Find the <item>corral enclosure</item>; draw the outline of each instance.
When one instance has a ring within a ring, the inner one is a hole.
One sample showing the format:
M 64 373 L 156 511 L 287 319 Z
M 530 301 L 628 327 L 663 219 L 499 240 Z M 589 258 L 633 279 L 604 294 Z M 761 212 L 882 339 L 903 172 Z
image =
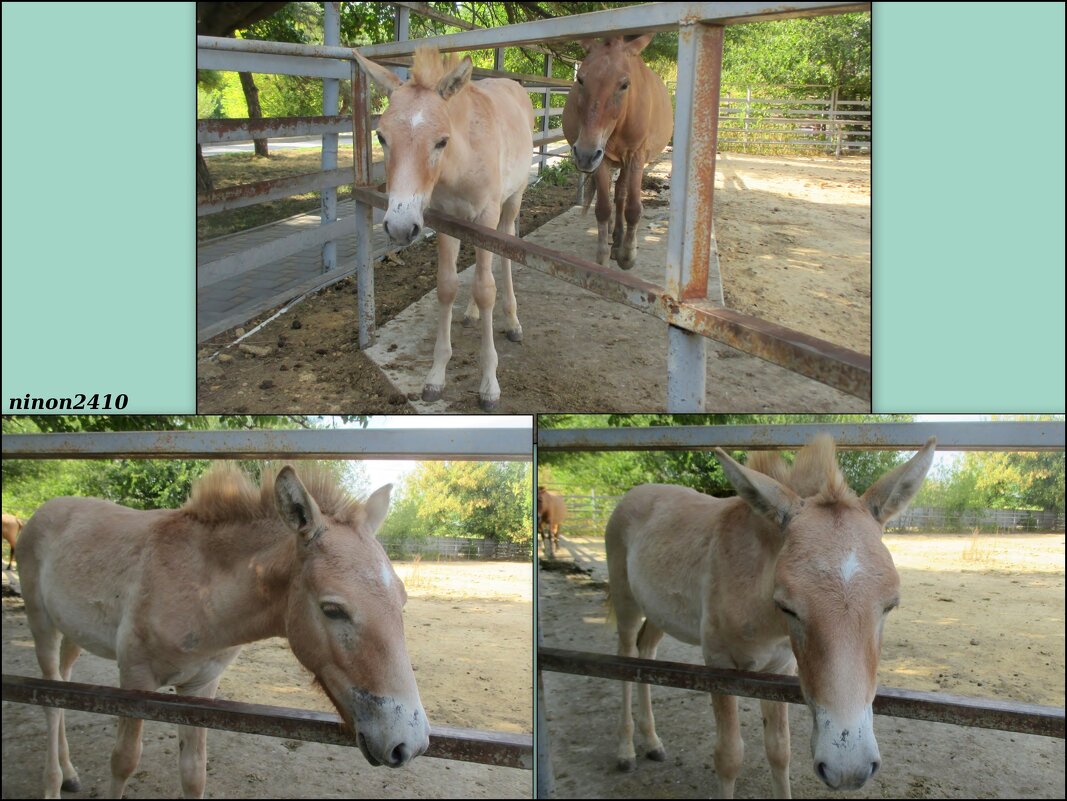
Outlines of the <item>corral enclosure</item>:
M 878 678 L 883 686 L 1060 706 L 1064 704 L 1064 534 L 1011 535 L 890 534 L 885 538 L 901 576 L 902 604 L 887 620 Z M 620 774 L 615 767 L 616 731 L 622 692 L 617 681 L 544 672 L 546 711 L 557 793 L 562 797 L 694 797 L 716 792 L 713 763 L 714 721 L 706 693 L 653 686 L 653 711 L 668 757 L 662 764 L 644 759 L 639 736 L 637 770 Z M 1064 797 L 1064 741 L 1059 739 L 879 716 L 874 723 L 884 763 L 865 789 L 847 796 L 864 798 L 1007 797 Z M 560 555 L 566 560 L 578 554 L 593 576 L 540 572 L 541 625 L 545 646 L 612 653 L 617 649 L 614 628 L 606 623 L 606 579 L 602 537 L 564 540 Z M 771 794 L 757 700 L 740 698 L 741 721 L 747 756 L 737 787 L 738 797 L 763 798 Z M 809 748 L 810 714 L 804 707 L 791 705 L 793 791 L 797 797 L 823 797 L 827 791 L 812 769 Z M 700 649 L 666 637 L 659 648 L 659 659 L 702 664 Z
M 532 643 L 531 568 L 528 562 L 394 562 L 410 598 L 404 612 L 407 643 L 421 695 L 430 723 L 515 733 L 532 731 Z M 223 731 L 209 731 L 207 797 L 463 797 L 506 798 L 531 797 L 531 771 L 422 757 L 404 770 L 372 769 L 357 749 Z M 219 698 L 332 712 L 333 707 L 296 660 L 284 639 L 277 638 L 248 645 L 223 676 Z M 3 703 L 3 785 L 5 797 L 39 797 L 46 726 L 41 707 Z M 72 759 L 80 773 L 84 790 L 77 797 L 105 797 L 108 789 L 110 752 L 114 742 L 115 718 L 67 710 L 66 719 Z M 128 797 L 173 797 L 179 793 L 176 726 L 149 721 L 145 723 L 144 754 L 128 788 Z M 4 599 L 3 672 L 39 676 L 32 641 L 20 599 Z M 84 653 L 74 668 L 73 681 L 117 686 L 117 664 Z

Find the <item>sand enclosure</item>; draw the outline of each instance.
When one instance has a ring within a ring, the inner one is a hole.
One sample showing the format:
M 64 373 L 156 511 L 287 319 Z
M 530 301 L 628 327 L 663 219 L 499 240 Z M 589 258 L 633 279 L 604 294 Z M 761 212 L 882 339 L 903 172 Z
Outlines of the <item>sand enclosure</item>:
M 878 679 L 883 686 L 1064 706 L 1064 535 L 900 535 L 885 537 L 902 579 L 902 605 L 887 621 Z M 636 772 L 625 774 L 615 771 L 616 728 L 622 695 L 617 682 L 545 672 L 547 710 L 553 766 L 560 796 L 653 798 L 706 796 L 717 792 L 713 764 L 714 722 L 707 696 L 701 693 L 653 686 L 652 695 L 658 733 L 667 748 L 668 760 L 659 764 L 639 757 Z M 883 759 L 881 771 L 859 792 L 844 795 L 859 798 L 1010 797 L 1064 797 L 1064 740 L 879 716 L 874 723 Z M 595 570 L 591 579 L 541 571 L 541 621 L 546 646 L 615 653 L 615 631 L 604 622 L 606 612 L 602 540 L 569 540 L 563 558 L 575 553 Z M 736 788 L 739 797 L 767 798 L 771 790 L 763 744 L 758 701 L 740 698 L 742 733 L 746 746 L 745 764 Z M 810 715 L 805 707 L 791 706 L 792 782 L 796 797 L 824 797 L 827 791 L 812 769 L 809 749 Z M 665 637 L 658 658 L 701 664 L 700 649 Z M 634 742 L 642 755 L 640 736 Z
M 519 733 L 532 733 L 532 646 L 531 565 L 507 562 L 396 562 L 394 564 L 410 595 L 404 614 L 407 643 L 422 699 L 431 724 Z M 208 735 L 208 797 L 420 797 L 528 798 L 531 794 L 532 772 L 422 757 L 405 770 L 372 769 L 357 749 L 213 730 Z M 333 711 L 327 698 L 311 686 L 311 677 L 299 664 L 282 638 L 250 644 L 224 675 L 218 697 L 244 702 Z M 39 707 L 3 703 L 3 785 L 5 797 L 40 797 L 46 727 Z M 114 742 L 115 718 L 67 711 L 67 729 L 72 759 L 79 771 L 84 790 L 71 798 L 106 797 L 108 790 L 110 752 Z M 127 798 L 179 796 L 176 726 L 146 721 L 143 758 L 127 789 Z M 39 673 L 21 599 L 4 599 L 3 672 L 37 677 Z M 74 681 L 116 685 L 116 663 L 84 654 L 74 666 Z

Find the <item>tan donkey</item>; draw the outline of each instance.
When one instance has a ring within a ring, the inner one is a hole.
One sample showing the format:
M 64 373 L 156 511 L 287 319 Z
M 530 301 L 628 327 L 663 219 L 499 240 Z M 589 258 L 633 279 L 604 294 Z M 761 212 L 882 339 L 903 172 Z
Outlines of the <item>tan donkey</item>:
M 606 539 L 611 601 L 618 622 L 619 654 L 653 659 L 664 633 L 701 647 L 708 667 L 798 675 L 812 717 L 811 748 L 815 773 L 833 790 L 857 790 L 878 770 L 881 759 L 874 732 L 872 706 L 885 617 L 899 603 L 899 577 L 882 539 L 884 523 L 903 511 L 921 486 L 934 456 L 933 438 L 909 461 L 886 474 L 858 498 L 848 487 L 836 461 L 834 444 L 828 436 L 819 436 L 798 453 L 792 469 L 777 454 L 755 453 L 744 468 L 719 448 L 715 451 L 739 497 L 720 500 L 681 486 L 642 485 L 626 494 L 607 523 Z M 736 696 L 712 695 L 717 733 L 714 760 L 722 796 L 732 798 L 743 755 Z M 790 797 L 788 704 L 763 701 L 764 737 L 775 796 Z M 638 722 L 650 759 L 664 760 L 664 746 L 656 735 L 648 684 L 638 685 Z M 630 684 L 624 683 L 618 756 L 620 769 L 635 767 Z
M 392 72 L 354 52 L 361 66 L 389 96 L 389 105 L 379 122 L 377 137 L 385 152 L 389 206 L 382 226 L 393 242 L 404 246 L 413 241 L 423 227 L 423 212 L 431 208 L 512 235 L 527 183 L 532 150 L 533 109 L 528 94 L 517 82 L 506 79 L 487 79 L 471 83 L 472 63 L 469 57 L 441 56 L 435 48 L 418 48 L 409 80 L 405 83 Z M 478 248 L 472 296 L 465 315 L 465 322 L 481 321 L 481 359 L 480 406 L 488 412 L 497 406 L 500 396 L 492 318 L 496 292 L 492 268 L 493 252 Z M 450 335 L 453 305 L 458 287 L 456 265 L 460 240 L 438 233 L 438 285 L 439 319 L 433 363 L 422 390 L 423 401 L 439 400 L 446 382 L 446 368 L 452 354 Z M 512 342 L 522 340 L 512 279 L 510 259 L 503 258 L 505 333 Z
M 401 767 L 429 748 L 429 728 L 405 646 L 402 613 L 407 593 L 374 535 L 387 513 L 391 484 L 378 489 L 364 504 L 349 498 L 328 474 L 314 467 L 284 467 L 277 475 L 265 474 L 258 489 L 235 467 L 214 468 L 194 485 L 190 499 L 178 510 L 137 511 L 95 498 L 56 498 L 41 506 L 24 528 L 18 547 L 25 604 L 43 678 L 70 681 L 72 667 L 82 649 L 118 662 L 120 687 L 148 691 L 172 684 L 180 695 L 214 697 L 224 669 L 236 658 L 243 644 L 275 636 L 287 637 L 294 653 L 326 692 L 371 764 Z M 48 727 L 44 797 L 59 798 L 61 789 L 78 790 L 79 780 L 68 753 L 62 708 L 45 708 Z M 111 762 L 110 798 L 120 798 L 140 759 L 142 720 L 121 718 Z M 203 797 L 206 779 L 206 731 L 179 725 L 181 787 L 184 797 Z
M 641 187 L 645 167 L 661 154 L 673 135 L 673 112 L 668 92 L 661 78 L 644 63 L 640 54 L 652 39 L 651 33 L 626 41 L 622 37 L 582 40 L 586 55 L 576 75 L 577 85 L 569 94 L 563 111 L 562 126 L 578 169 L 594 177 L 598 231 L 597 263 L 608 264 L 608 236 L 612 235 L 610 255 L 624 271 L 631 269 L 636 261 L 636 235 L 642 214 Z M 611 216 L 610 187 L 613 169 L 621 170 L 615 184 L 615 217 Z M 592 200 L 587 194 L 586 205 Z

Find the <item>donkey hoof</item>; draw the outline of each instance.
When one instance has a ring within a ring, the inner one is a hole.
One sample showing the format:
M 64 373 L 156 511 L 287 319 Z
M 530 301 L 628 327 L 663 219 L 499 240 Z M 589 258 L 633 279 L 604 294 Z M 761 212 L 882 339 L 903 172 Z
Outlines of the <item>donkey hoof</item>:
M 490 412 L 495 410 L 499 403 L 499 396 L 492 398 L 487 398 L 483 396 L 480 396 L 479 403 L 481 409 L 486 412 Z
M 666 761 L 666 754 L 664 748 L 659 748 L 647 752 L 646 756 L 650 760 L 660 762 Z
M 81 792 L 81 785 L 79 780 L 76 776 L 75 778 L 64 779 L 61 785 L 61 790 L 68 792 Z
M 617 761 L 617 767 L 620 772 L 632 772 L 636 767 L 636 760 L 632 758 L 619 758 Z
M 443 386 L 439 385 L 430 385 L 428 384 L 423 386 L 422 396 L 422 400 L 426 402 L 432 402 L 440 399 L 443 391 Z
M 521 343 L 523 339 L 523 334 L 521 328 L 506 331 L 506 335 L 507 339 L 513 342 Z

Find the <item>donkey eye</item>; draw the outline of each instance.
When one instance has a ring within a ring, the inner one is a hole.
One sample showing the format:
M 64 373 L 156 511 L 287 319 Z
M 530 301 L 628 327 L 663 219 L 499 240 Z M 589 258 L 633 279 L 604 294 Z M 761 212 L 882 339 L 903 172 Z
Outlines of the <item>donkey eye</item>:
M 387 147 L 386 142 L 384 138 L 380 132 L 377 132 L 376 134 L 378 141 L 381 145 L 383 147 Z
M 328 618 L 335 620 L 350 620 L 349 616 L 345 610 L 339 605 L 331 603 L 323 603 L 320 607 L 324 615 Z
M 887 614 L 899 606 L 899 601 L 895 600 L 885 605 L 883 613 Z
M 798 616 L 796 612 L 781 603 L 776 601 L 775 604 L 778 609 L 787 615 L 798 620 Z
M 624 80 L 620 86 L 620 90 L 625 90 L 629 88 L 630 84 L 628 80 Z
M 584 78 L 581 76 L 577 76 L 576 80 L 579 85 L 583 85 L 584 87 Z
M 439 150 L 444 148 L 448 143 L 449 139 L 448 137 L 444 137 L 435 143 L 435 149 Z

